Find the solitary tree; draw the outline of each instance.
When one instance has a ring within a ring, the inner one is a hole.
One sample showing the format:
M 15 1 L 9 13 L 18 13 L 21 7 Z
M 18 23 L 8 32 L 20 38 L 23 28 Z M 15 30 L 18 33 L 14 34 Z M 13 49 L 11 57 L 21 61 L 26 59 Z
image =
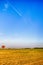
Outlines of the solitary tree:
M 5 47 L 5 45 L 2 45 L 3 50 Z

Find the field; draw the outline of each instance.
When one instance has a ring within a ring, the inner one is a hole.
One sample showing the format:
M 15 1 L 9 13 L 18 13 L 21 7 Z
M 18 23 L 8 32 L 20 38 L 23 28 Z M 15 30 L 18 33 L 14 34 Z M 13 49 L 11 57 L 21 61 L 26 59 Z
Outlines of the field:
M 43 65 L 43 49 L 0 49 L 0 65 Z

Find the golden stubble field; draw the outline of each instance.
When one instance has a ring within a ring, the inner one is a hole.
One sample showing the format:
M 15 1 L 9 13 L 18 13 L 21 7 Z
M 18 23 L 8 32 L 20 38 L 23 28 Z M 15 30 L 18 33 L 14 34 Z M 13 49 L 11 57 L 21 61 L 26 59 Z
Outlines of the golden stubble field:
M 43 49 L 0 49 L 0 65 L 43 65 Z

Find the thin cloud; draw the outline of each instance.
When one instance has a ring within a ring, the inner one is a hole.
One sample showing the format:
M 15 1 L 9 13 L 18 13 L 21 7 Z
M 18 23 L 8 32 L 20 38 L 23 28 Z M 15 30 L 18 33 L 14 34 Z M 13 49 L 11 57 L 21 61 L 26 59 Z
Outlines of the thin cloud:
M 7 10 L 9 6 L 8 3 L 5 3 L 4 6 L 3 11 L 6 11 Z
M 9 5 L 6 3 L 4 5 L 6 9 L 7 9 Z
M 14 11 L 20 16 L 22 16 L 22 15 L 11 3 L 7 0 L 6 0 Z

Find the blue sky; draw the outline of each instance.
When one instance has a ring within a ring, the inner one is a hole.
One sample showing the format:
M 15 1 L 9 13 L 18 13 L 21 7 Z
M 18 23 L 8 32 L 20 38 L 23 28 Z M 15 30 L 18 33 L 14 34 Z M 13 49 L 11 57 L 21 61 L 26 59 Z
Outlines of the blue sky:
M 19 1 L 15 0 L 5 0 L 3 1 L 4 0 L 0 1 L 0 45 L 4 44 L 9 47 L 9 46 L 12 47 L 32 47 L 39 46 L 43 46 L 43 2 L 41 1 L 32 1 L 24 0 L 26 1 L 21 1 L 17 0 Z

